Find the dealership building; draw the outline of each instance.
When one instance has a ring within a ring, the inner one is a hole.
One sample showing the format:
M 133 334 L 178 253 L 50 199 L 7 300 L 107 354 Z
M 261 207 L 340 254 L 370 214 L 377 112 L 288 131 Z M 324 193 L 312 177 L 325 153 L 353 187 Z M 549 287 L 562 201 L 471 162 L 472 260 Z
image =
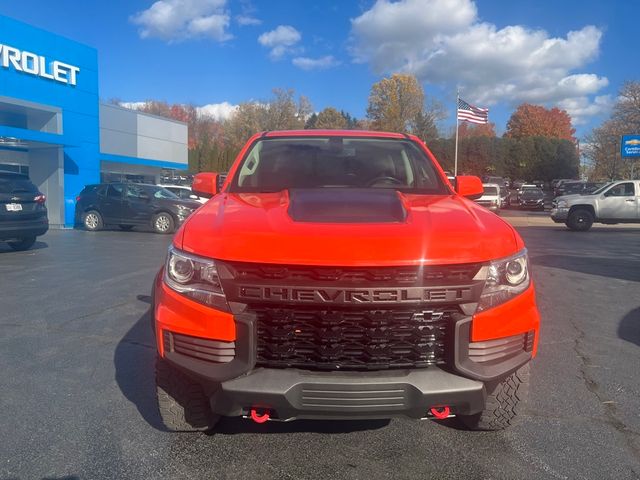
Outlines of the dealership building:
M 105 181 L 127 180 L 156 183 L 164 169 L 187 169 L 187 124 L 100 102 L 98 80 L 98 52 L 93 48 L 0 15 L 0 170 L 26 173 L 46 196 L 50 225 L 54 227 L 73 227 L 75 198 L 85 185 Z

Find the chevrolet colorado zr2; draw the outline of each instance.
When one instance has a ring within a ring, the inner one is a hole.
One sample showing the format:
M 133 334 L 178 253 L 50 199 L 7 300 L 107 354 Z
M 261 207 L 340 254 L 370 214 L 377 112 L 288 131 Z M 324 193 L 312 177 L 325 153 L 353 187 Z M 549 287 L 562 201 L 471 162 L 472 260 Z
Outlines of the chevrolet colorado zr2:
M 213 197 L 179 227 L 153 288 L 153 319 L 157 343 L 156 382 L 159 411 L 166 427 L 172 431 L 208 430 L 223 416 L 242 416 L 260 423 L 270 420 L 317 419 L 446 418 L 454 415 L 469 429 L 493 430 L 508 427 L 518 415 L 528 392 L 529 364 L 537 349 L 539 318 L 526 247 L 517 232 L 502 219 L 470 200 L 483 195 L 480 178 L 458 175 L 453 186 L 424 142 L 411 135 L 375 132 L 306 130 L 261 133 L 252 137 L 239 154 L 221 188 L 214 172 L 196 175 L 192 187 L 196 195 Z

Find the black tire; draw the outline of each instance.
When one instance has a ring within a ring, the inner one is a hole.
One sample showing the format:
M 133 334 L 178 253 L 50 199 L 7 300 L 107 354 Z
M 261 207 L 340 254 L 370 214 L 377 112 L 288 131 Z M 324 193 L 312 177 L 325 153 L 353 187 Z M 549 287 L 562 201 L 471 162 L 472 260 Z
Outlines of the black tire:
M 119 225 L 120 229 L 122 229 L 124 231 L 130 231 L 135 227 L 132 225 Z
M 594 221 L 594 217 L 592 213 L 588 210 L 583 208 L 576 208 L 570 212 L 566 222 L 566 226 L 570 229 L 576 231 L 588 231 L 592 226 Z
M 525 364 L 496 385 L 487 394 L 485 410 L 475 415 L 457 417 L 467 429 L 491 431 L 504 429 L 514 424 L 522 412 L 524 404 L 528 398 L 529 386 L 529 364 Z
M 156 360 L 156 381 L 157 399 L 159 412 L 164 425 L 169 431 L 180 432 L 207 431 L 214 427 L 220 417 L 212 412 L 208 399 L 204 394 L 201 386 L 182 372 L 178 370 L 159 357 Z
M 173 232 L 175 228 L 175 222 L 173 217 L 170 213 L 166 212 L 161 212 L 153 216 L 152 221 L 152 227 L 155 232 L 161 234 L 168 234 Z
M 23 237 L 18 240 L 14 241 L 9 241 L 8 244 L 14 251 L 22 251 L 27 250 L 32 247 L 36 240 L 36 236 L 31 236 L 27 237 Z
M 104 223 L 102 217 L 100 213 L 94 210 L 91 210 L 84 213 L 82 219 L 84 228 L 89 231 L 96 231 L 100 230 L 104 227 Z

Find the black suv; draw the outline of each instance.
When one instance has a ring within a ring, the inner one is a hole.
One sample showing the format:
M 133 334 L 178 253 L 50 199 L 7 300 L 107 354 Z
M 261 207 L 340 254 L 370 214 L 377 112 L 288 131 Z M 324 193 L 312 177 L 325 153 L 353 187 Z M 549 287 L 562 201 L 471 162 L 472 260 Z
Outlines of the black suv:
M 26 175 L 10 172 L 0 172 L 0 241 L 6 241 L 12 249 L 20 251 L 28 249 L 35 243 L 36 237 L 42 235 L 48 231 L 48 225 L 47 210 L 45 206 L 45 197 Z
M 118 225 L 124 230 L 129 230 L 136 226 L 151 226 L 156 233 L 171 233 L 194 211 L 201 206 L 200 202 L 181 199 L 171 192 L 159 186 L 133 183 L 88 184 L 76 198 L 75 225 L 83 225 L 87 230 L 94 231 L 99 230 L 106 225 Z

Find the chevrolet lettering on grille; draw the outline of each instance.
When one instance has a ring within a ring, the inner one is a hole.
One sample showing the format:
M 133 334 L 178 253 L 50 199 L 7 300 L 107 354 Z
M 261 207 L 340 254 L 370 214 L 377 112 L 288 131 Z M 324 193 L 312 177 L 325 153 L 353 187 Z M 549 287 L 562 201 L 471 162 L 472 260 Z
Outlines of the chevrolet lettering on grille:
M 427 288 L 421 287 L 399 288 L 383 288 L 361 289 L 332 288 L 328 287 L 312 288 L 281 286 L 247 285 L 239 285 L 237 292 L 237 300 L 249 302 L 277 302 L 327 304 L 411 303 L 416 304 L 428 302 L 458 302 L 473 301 L 473 295 L 472 288 L 468 287 Z

